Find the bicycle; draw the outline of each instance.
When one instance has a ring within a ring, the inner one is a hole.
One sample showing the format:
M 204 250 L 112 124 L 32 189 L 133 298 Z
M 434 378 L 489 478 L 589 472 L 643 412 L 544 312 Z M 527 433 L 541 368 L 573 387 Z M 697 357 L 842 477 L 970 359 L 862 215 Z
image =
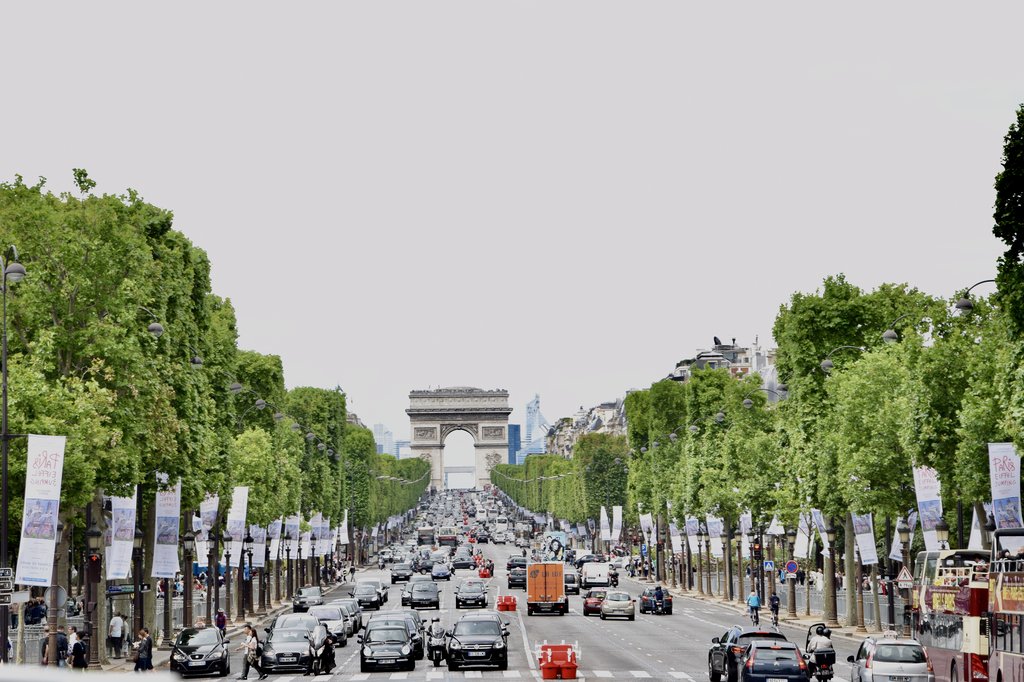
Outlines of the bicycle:
M 753 626 L 755 627 L 759 626 L 759 608 L 752 607 L 748 610 L 750 611 L 749 615 Z
M 771 620 L 773 626 L 777 627 L 779 623 L 779 613 L 777 609 L 771 609 Z

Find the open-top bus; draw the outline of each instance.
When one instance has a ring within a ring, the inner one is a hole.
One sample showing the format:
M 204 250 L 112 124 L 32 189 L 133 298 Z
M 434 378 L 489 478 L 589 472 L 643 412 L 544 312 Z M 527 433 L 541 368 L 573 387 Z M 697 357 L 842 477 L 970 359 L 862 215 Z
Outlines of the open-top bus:
M 988 679 L 989 640 L 986 616 L 989 608 L 989 553 L 985 551 L 960 549 L 920 552 L 916 564 L 913 601 L 915 635 L 925 649 L 938 682 L 983 682 Z
M 1024 679 L 1024 529 L 1001 529 L 993 533 L 989 575 L 990 589 L 989 609 L 991 620 L 989 624 L 991 652 L 988 669 L 988 678 L 994 682 L 1009 682 Z

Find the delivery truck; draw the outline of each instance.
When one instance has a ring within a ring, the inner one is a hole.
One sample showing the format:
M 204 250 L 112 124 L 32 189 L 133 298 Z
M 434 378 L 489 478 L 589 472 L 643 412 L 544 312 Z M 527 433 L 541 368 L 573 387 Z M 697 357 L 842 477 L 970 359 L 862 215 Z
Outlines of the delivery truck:
M 568 611 L 568 601 L 565 593 L 564 576 L 564 564 L 560 562 L 534 562 L 527 565 L 527 615 L 531 616 L 537 613 L 556 613 L 564 616 Z
M 585 590 L 594 587 L 608 587 L 610 584 L 610 564 L 606 563 L 590 563 L 583 564 L 580 570 L 580 578 L 581 588 Z

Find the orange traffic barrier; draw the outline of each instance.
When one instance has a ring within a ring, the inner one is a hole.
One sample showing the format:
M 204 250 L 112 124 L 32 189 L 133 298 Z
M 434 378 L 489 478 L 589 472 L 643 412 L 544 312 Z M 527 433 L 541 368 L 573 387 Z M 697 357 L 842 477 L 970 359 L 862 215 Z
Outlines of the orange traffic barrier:
M 491 576 L 490 571 L 486 568 L 481 568 L 478 574 L 480 578 L 490 578 Z
M 562 644 L 549 644 L 545 643 L 538 648 L 538 661 L 542 679 L 576 679 L 578 667 L 578 651 L 574 646 L 563 642 Z

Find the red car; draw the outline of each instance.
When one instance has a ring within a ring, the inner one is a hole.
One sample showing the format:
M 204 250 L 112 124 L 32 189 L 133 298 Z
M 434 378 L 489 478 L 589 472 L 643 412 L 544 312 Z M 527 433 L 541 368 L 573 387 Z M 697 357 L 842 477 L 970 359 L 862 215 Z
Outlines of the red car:
M 600 615 L 601 611 L 601 606 L 607 595 L 607 589 L 590 589 L 584 597 L 583 610 L 583 616 L 594 615 Z

